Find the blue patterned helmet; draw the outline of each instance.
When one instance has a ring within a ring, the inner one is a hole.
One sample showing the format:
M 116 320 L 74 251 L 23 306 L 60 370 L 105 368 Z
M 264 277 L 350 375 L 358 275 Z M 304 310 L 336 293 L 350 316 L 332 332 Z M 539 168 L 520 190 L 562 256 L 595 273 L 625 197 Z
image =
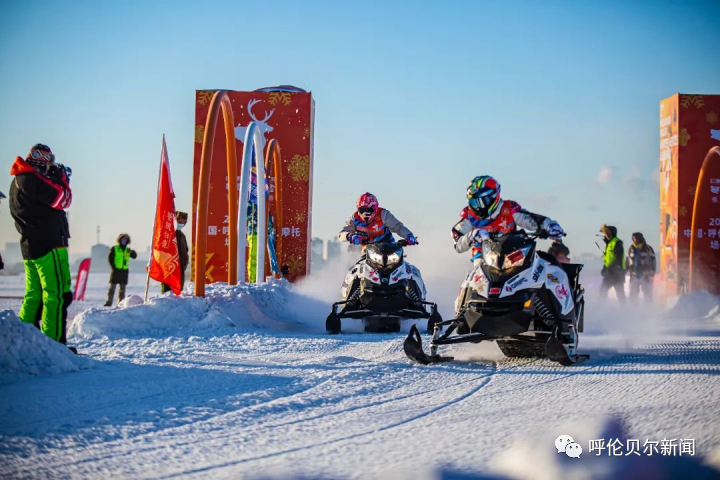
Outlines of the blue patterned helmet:
M 475 214 L 483 218 L 487 218 L 496 211 L 500 203 L 500 195 L 501 187 L 499 183 L 491 176 L 484 175 L 475 177 L 471 182 L 467 189 L 468 204 Z

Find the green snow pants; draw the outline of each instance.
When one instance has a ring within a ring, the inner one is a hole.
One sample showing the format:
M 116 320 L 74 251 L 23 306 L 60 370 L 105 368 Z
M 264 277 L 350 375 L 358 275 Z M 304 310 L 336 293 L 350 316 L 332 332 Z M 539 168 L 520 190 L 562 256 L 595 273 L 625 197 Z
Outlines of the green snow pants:
M 43 257 L 33 260 L 24 260 L 24 264 L 26 279 L 26 287 L 24 299 L 19 315 L 20 319 L 26 323 L 35 324 L 46 335 L 52 339 L 65 344 L 67 308 L 72 301 L 71 280 L 67 248 L 62 247 L 53 249 Z

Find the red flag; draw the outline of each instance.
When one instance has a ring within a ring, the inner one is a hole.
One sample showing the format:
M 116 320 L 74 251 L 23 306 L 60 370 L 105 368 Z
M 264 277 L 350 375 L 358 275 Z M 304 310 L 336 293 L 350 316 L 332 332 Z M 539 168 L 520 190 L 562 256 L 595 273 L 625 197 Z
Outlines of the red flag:
M 149 276 L 155 280 L 169 286 L 176 295 L 181 293 L 181 274 L 176 234 L 176 223 L 174 199 L 174 193 L 170 175 L 169 162 L 165 140 L 163 135 L 160 177 L 158 189 L 155 223 L 153 238 L 152 252 L 149 271 Z
M 91 262 L 91 258 L 86 258 L 80 263 L 76 280 L 76 285 L 74 297 L 74 300 L 79 301 L 84 301 L 86 289 Z

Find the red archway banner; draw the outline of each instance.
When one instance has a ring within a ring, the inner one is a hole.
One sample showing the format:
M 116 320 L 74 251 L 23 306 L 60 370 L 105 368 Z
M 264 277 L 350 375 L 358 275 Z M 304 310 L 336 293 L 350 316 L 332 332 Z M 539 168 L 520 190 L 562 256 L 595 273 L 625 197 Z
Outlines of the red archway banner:
M 694 208 L 699 173 L 704 160 L 710 149 L 720 145 L 720 95 L 702 95 L 676 94 L 660 102 L 660 195 L 661 219 L 660 271 L 667 295 L 675 295 L 694 288 L 705 289 L 720 295 L 720 173 L 715 162 L 706 171 L 698 194 L 697 213 Z M 695 254 L 694 274 L 702 281 L 689 286 L 689 260 L 691 237 Z M 694 216 L 696 221 L 694 228 L 692 222 Z
M 311 93 L 304 93 L 288 91 L 264 91 L 248 92 L 228 91 L 235 121 L 235 142 L 238 161 L 242 159 L 243 142 L 247 125 L 254 120 L 258 124 L 266 147 L 271 139 L 277 140 L 282 150 L 282 192 L 276 191 L 274 169 L 269 179 L 268 209 L 273 212 L 276 195 L 282 195 L 283 210 L 282 214 L 283 224 L 276 227 L 278 235 L 283 235 L 283 249 L 279 264 L 287 268 L 287 279 L 294 281 L 308 274 L 310 270 L 314 102 Z M 228 278 L 228 232 L 238 226 L 229 224 L 228 213 L 228 186 L 224 130 L 218 129 L 215 134 L 212 165 L 210 176 L 210 198 L 208 212 L 207 251 L 205 256 L 206 270 L 206 283 L 226 282 Z M 193 181 L 193 219 L 197 210 L 198 181 L 205 124 L 211 100 L 216 90 L 197 90 L 196 103 Z M 239 218 L 245 218 L 245 212 L 239 212 Z M 196 261 L 193 248 L 193 270 Z M 247 239 L 237 239 L 242 245 Z M 195 243 L 195 230 L 193 230 L 193 246 Z M 265 151 L 260 158 L 265 157 Z

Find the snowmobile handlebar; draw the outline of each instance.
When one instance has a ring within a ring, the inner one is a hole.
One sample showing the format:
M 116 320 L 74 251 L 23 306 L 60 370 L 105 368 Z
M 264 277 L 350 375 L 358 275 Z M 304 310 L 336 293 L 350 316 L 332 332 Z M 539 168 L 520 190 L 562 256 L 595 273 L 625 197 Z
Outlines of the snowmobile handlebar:
M 533 232 L 529 233 L 522 229 L 510 233 L 504 234 L 500 232 L 489 232 L 491 241 L 496 242 L 499 238 L 513 236 L 521 236 L 532 240 L 541 239 L 551 239 L 561 241 L 561 238 L 567 235 L 563 232 L 560 236 L 560 238 L 556 237 L 551 237 L 547 231 L 541 229 Z

